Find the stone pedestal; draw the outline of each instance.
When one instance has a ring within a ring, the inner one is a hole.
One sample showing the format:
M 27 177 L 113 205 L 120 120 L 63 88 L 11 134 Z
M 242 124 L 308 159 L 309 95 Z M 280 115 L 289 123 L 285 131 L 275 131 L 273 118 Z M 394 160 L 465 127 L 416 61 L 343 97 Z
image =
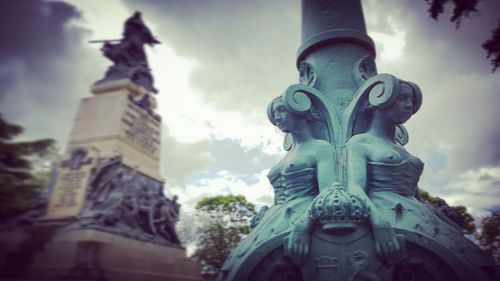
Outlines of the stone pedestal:
M 57 178 L 52 190 L 46 214 L 30 225 L 13 229 L 7 232 L 0 232 L 0 280 L 166 280 L 170 281 L 201 280 L 199 262 L 186 258 L 186 251 L 180 244 L 174 226 L 178 219 L 179 207 L 175 199 L 166 198 L 163 194 L 164 181 L 159 173 L 161 141 L 161 119 L 155 112 L 156 103 L 154 97 L 143 88 L 125 79 L 98 83 L 92 87 L 93 96 L 81 100 L 71 133 L 64 159 L 58 166 Z
M 97 164 L 97 160 L 121 155 L 123 164 L 158 182 L 164 182 L 159 173 L 161 132 L 161 121 L 159 116 L 153 111 L 155 103 L 152 97 L 142 88 L 125 79 L 101 84 L 92 88 L 94 96 L 82 99 L 74 122 L 65 156 L 66 160 L 61 163 L 58 175 L 47 213 L 43 220 L 71 218 L 81 213 L 85 198 L 85 193 L 92 170 Z M 150 100 L 147 109 L 143 100 L 146 96 Z
M 178 247 L 169 247 L 122 237 L 116 235 L 94 230 L 72 230 L 62 229 L 56 224 L 42 224 L 28 227 L 16 232 L 0 234 L 0 246 L 3 250 L 0 256 L 1 267 L 0 268 L 0 280 L 125 280 L 129 281 L 140 280 L 184 281 L 191 280 L 202 280 L 199 276 L 200 266 L 198 262 L 185 258 L 185 249 Z

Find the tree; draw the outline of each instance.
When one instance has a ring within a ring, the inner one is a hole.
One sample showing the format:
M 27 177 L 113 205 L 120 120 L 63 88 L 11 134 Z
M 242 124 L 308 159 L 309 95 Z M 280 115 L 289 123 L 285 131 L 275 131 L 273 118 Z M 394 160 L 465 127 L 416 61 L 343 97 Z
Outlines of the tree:
M 496 261 L 500 263 L 500 210 L 496 210 L 482 220 L 482 228 L 480 232 L 476 236 L 480 244 L 486 252 L 492 256 Z
M 239 243 L 244 236 L 251 231 L 250 220 L 256 215 L 255 206 L 246 200 L 244 196 L 239 196 L 230 195 L 226 196 L 218 196 L 205 198 L 198 202 L 196 209 L 198 213 L 202 216 L 202 225 L 198 228 L 199 235 L 197 245 L 197 250 L 194 256 L 198 258 L 203 264 L 203 272 L 208 278 L 216 276 L 222 267 L 223 263 L 231 252 Z
M 476 232 L 476 228 L 473 216 L 467 212 L 467 208 L 461 205 L 457 206 L 449 206 L 447 202 L 443 199 L 439 197 L 430 195 L 427 191 L 420 190 L 420 195 L 422 199 L 437 209 L 452 221 L 461 227 L 463 232 L 466 234 L 473 234 Z
M 16 142 L 12 141 L 13 138 L 22 133 L 23 129 L 21 126 L 8 123 L 0 113 L 0 223 L 1 223 L 32 208 L 33 203 L 40 191 L 47 183 L 46 171 L 34 169 L 32 163 L 47 154 L 54 151 L 54 145 L 55 141 L 51 139 L 44 139 L 32 141 L 20 142 Z
M 431 17 L 435 20 L 444 12 L 444 6 L 449 3 L 452 3 L 454 7 L 452 16 L 449 21 L 455 24 L 456 28 L 459 28 L 463 18 L 468 17 L 477 12 L 477 7 L 480 0 L 423 0 L 429 4 L 429 8 L 428 11 Z M 487 52 L 487 57 L 490 61 L 492 66 L 492 72 L 495 72 L 500 66 L 500 22 L 499 20 L 497 27 L 492 30 L 491 38 L 486 41 L 482 44 L 483 49 Z
M 487 51 L 487 58 L 491 58 L 491 64 L 493 68 L 492 72 L 495 72 L 498 67 L 500 67 L 500 20 L 497 25 L 496 29 L 492 30 L 492 36 L 490 39 L 483 43 L 482 47 Z

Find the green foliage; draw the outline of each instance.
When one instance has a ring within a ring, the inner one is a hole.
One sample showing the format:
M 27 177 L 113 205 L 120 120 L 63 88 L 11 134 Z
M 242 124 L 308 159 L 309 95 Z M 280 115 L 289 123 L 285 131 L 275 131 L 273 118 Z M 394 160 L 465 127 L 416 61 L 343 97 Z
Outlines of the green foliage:
M 429 4 L 428 12 L 433 19 L 437 20 L 440 15 L 444 12 L 445 5 L 449 4 L 453 4 L 453 12 L 450 21 L 455 24 L 456 28 L 459 28 L 462 19 L 470 16 L 478 12 L 477 7 L 480 0 L 423 0 Z M 490 61 L 493 67 L 492 72 L 496 71 L 500 65 L 500 20 L 498 25 L 492 32 L 491 38 L 486 41 L 482 44 L 483 49 L 487 52 L 487 57 Z
M 496 261 L 500 263 L 500 210 L 497 210 L 482 220 L 482 228 L 480 232 L 476 236 L 485 251 L 493 257 L 494 257 Z
M 256 213 L 254 205 L 246 200 L 244 196 L 227 195 L 229 196 L 219 196 L 204 198 L 196 205 L 196 210 L 203 219 L 198 231 L 199 235 L 197 243 L 197 249 L 195 256 L 201 260 L 204 266 L 204 272 L 210 273 L 214 276 L 219 272 L 224 262 L 233 249 L 237 246 L 243 237 L 251 231 L 250 222 Z
M 467 212 L 467 208 L 464 206 L 461 205 L 457 206 L 452 206 L 452 208 L 453 208 L 460 213 L 463 219 L 463 222 L 461 226 L 464 233 L 469 234 L 474 234 L 476 231 L 475 221 L 473 216 L 469 213 Z
M 420 190 L 420 198 L 441 211 L 461 227 L 463 232 L 466 234 L 473 234 L 476 232 L 476 228 L 473 216 L 467 212 L 466 206 L 449 206 L 444 199 L 439 197 L 430 195 L 427 191 Z
M 33 162 L 40 162 L 40 158 L 49 153 L 54 152 L 54 140 L 50 139 L 46 139 L 24 142 L 14 142 L 11 140 L 22 132 L 22 127 L 17 125 L 11 124 L 4 120 L 0 113 L 0 223 L 4 222 L 10 218 L 30 209 L 33 201 L 42 187 L 47 184 L 48 175 L 46 171 L 38 170 L 33 167 Z
M 493 67 L 492 72 L 495 72 L 498 67 L 500 67 L 500 22 L 499 20 L 497 27 L 493 30 L 492 31 L 492 37 L 483 43 L 482 47 L 487 51 L 487 58 L 491 58 L 491 64 Z
M 439 16 L 444 12 L 444 6 L 451 2 L 454 6 L 452 15 L 450 21 L 455 24 L 458 29 L 459 25 L 460 27 L 461 19 L 465 17 L 469 17 L 472 13 L 477 12 L 477 7 L 479 0 L 425 0 L 429 5 L 428 11 L 430 15 L 433 19 L 437 20 Z
M 439 197 L 435 197 L 431 196 L 428 192 L 424 190 L 420 190 L 420 195 L 422 199 L 435 207 L 437 206 L 437 203 L 440 198 Z

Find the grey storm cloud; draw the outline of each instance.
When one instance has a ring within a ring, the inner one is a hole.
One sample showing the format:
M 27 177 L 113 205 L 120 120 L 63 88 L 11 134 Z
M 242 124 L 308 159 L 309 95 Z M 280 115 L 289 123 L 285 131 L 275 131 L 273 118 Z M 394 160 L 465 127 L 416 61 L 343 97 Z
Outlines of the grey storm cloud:
M 59 141 L 59 146 L 64 147 L 70 131 L 80 98 L 90 96 L 90 85 L 104 75 L 106 66 L 110 64 L 97 49 L 90 48 L 87 42 L 92 36 L 92 32 L 75 25 L 72 21 L 85 19 L 85 15 L 72 5 L 63 2 L 35 0 L 0 1 L 0 9 L 5 13 L 0 19 L 0 33 L 3 39 L 0 45 L 0 86 L 2 90 L 0 94 L 0 112 L 11 122 L 25 126 L 24 138 L 36 138 L 49 137 Z M 163 131 L 163 157 L 168 183 L 174 185 L 184 185 L 184 181 L 193 171 L 204 168 L 213 161 L 208 154 L 210 144 L 207 140 L 194 143 L 183 143 L 170 136 L 166 127 Z
M 7 62 L 15 60 L 22 60 L 26 65 L 27 69 L 41 75 L 45 75 L 45 78 L 52 78 L 49 72 L 46 71 L 47 64 L 58 57 L 67 55 L 74 46 L 71 36 L 66 32 L 65 27 L 66 23 L 72 19 L 81 17 L 76 8 L 68 4 L 61 2 L 45 2 L 38 0 L 20 0 L 15 2 L 11 1 L 0 1 L 0 8 L 2 11 L 2 17 L 0 17 L 0 35 L 2 39 L 2 43 L 0 46 L 0 60 L 3 64 Z M 9 74 L 8 71 L 3 70 L 1 74 Z
M 176 186 L 179 187 L 184 188 L 189 177 L 196 171 L 208 168 L 214 161 L 209 152 L 212 143 L 207 139 L 191 143 L 180 142 L 169 134 L 168 128 L 164 126 L 162 130 L 162 153 L 161 162 L 162 166 L 161 170 L 166 178 L 166 184 L 170 187 Z
M 426 1 L 365 0 L 363 4 L 369 33 L 395 34 L 397 30 L 405 32 L 405 45 L 402 58 L 398 59 L 397 64 L 380 60 L 381 46 L 377 46 L 379 54 L 378 67 L 380 72 L 391 73 L 403 79 L 413 81 L 420 85 L 424 93 L 424 104 L 420 112 L 409 121 L 410 138 L 409 151 L 424 158 L 429 152 L 445 156 L 443 168 L 447 170 L 449 177 L 457 176 L 469 170 L 500 165 L 500 127 L 496 124 L 500 118 L 499 72 L 493 74 L 481 44 L 491 36 L 491 31 L 499 20 L 500 1 L 486 0 L 480 2 L 478 13 L 463 20 L 459 30 L 450 21 L 452 6 L 446 6 L 446 11 L 437 22 L 428 16 Z M 201 65 L 192 78 L 195 85 L 203 90 L 206 100 L 222 108 L 246 112 L 263 110 L 269 98 L 277 95 L 288 85 L 296 82 L 295 53 L 300 44 L 300 1 L 237 1 L 233 0 L 191 1 L 159 0 L 143 1 L 123 0 L 129 8 L 142 10 L 157 23 L 157 30 L 163 41 L 172 46 L 178 54 L 195 58 Z
M 363 0 L 368 32 L 394 34 L 398 28 L 406 33 L 403 55 L 396 64 L 378 59 L 378 71 L 392 74 L 420 85 L 424 94 L 424 107 L 407 123 L 410 134 L 409 151 L 421 157 L 431 150 L 446 157 L 444 169 L 457 176 L 464 171 L 500 165 L 500 127 L 497 123 L 500 118 L 500 86 L 499 71 L 493 75 L 481 44 L 491 35 L 490 31 L 498 21 L 500 1 L 488 0 L 480 1 L 478 14 L 463 20 L 460 28 L 456 29 L 448 20 L 451 7 L 436 22 L 428 16 L 425 1 Z M 271 98 L 278 95 L 289 85 L 297 82 L 298 75 L 295 65 L 296 52 L 300 44 L 300 0 L 279 0 L 122 0 L 130 11 L 139 10 L 162 42 L 173 48 L 178 55 L 191 58 L 199 62 L 199 66 L 192 75 L 192 83 L 201 90 L 205 100 L 223 110 L 232 110 L 249 114 L 263 112 Z M 25 126 L 30 135 L 36 137 L 52 137 L 65 141 L 80 98 L 89 95 L 89 86 L 103 75 L 108 63 L 96 49 L 90 49 L 85 41 L 91 39 L 91 32 L 71 24 L 75 20 L 86 18 L 76 7 L 62 2 L 35 0 L 1 1 L 0 33 L 2 40 L 0 47 L 0 111 L 9 120 Z M 191 145 L 178 142 L 166 134 L 166 143 L 171 143 L 170 159 L 187 159 L 185 163 L 171 162 L 170 172 L 180 175 L 173 181 L 180 185 L 195 170 L 208 167 L 213 161 L 208 153 L 211 143 L 203 141 Z M 194 157 L 201 156 L 190 164 L 186 155 Z
M 0 7 L 2 14 L 0 21 L 0 32 L 2 39 L 0 46 L 0 85 L 1 89 L 0 98 L 0 112 L 11 122 L 18 123 L 26 128 L 25 138 L 51 137 L 60 140 L 66 139 L 72 122 L 61 122 L 61 120 L 71 120 L 75 114 L 79 98 L 89 91 L 91 67 L 96 65 L 92 59 L 88 57 L 88 49 L 82 48 L 84 38 L 90 34 L 87 30 L 71 25 L 72 21 L 82 18 L 80 12 L 72 5 L 57 1 L 21 0 L 19 1 L 0 1 Z
M 437 22 L 427 15 L 427 6 L 424 1 L 364 1 L 367 15 L 369 32 L 380 32 L 391 33 L 391 21 L 396 24 L 396 28 L 404 28 L 406 44 L 403 57 L 395 64 L 379 61 L 379 71 L 392 73 L 402 78 L 416 82 L 422 89 L 424 96 L 423 108 L 408 123 L 411 138 L 410 151 L 423 154 L 430 149 L 439 152 L 443 147 L 450 150 L 447 154 L 447 164 L 451 172 L 457 174 L 469 169 L 500 165 L 500 126 L 496 125 L 500 117 L 500 95 L 498 91 L 500 84 L 499 73 L 492 73 L 486 54 L 480 45 L 491 35 L 490 30 L 494 28 L 499 18 L 500 1 L 481 1 L 478 14 L 462 21 L 461 27 L 457 29 L 447 20 L 452 7 L 448 6 L 448 14 L 443 14 Z
M 500 110 L 496 109 L 500 102 L 498 73 L 492 74 L 486 54 L 480 45 L 488 38 L 497 21 L 500 1 L 481 1 L 478 14 L 463 20 L 459 30 L 449 20 L 452 7 L 448 5 L 446 11 L 437 22 L 428 16 L 426 1 L 363 1 L 369 32 L 394 33 L 393 27 L 404 29 L 406 44 L 404 55 L 397 65 L 378 60 L 379 71 L 392 73 L 402 78 L 418 83 L 424 91 L 424 107 L 409 123 L 410 132 L 417 152 L 428 149 L 438 141 L 448 142 L 453 149 L 447 162 L 457 171 L 487 165 L 500 165 L 500 148 L 497 144 L 500 136 L 500 127 L 495 124 L 500 118 Z M 207 101 L 225 109 L 259 111 L 264 108 L 269 98 L 278 95 L 288 84 L 296 82 L 295 53 L 300 43 L 300 1 L 245 1 L 223 0 L 201 1 L 194 0 L 180 1 L 159 0 L 143 1 L 123 0 L 132 9 L 141 9 L 158 24 L 156 32 L 181 55 L 193 57 L 202 64 L 193 77 L 193 84 L 203 89 Z
M 144 1 L 124 0 L 130 9 L 142 10 L 146 19 L 150 18 L 157 23 L 157 32 L 162 41 L 172 46 L 180 56 L 194 57 L 200 64 L 200 68 L 193 73 L 192 81 L 195 87 L 203 89 L 207 100 L 224 110 L 263 111 L 271 98 L 282 93 L 288 85 L 298 80 L 298 74 L 295 65 L 295 55 L 300 42 L 300 18 L 299 1 L 281 0 L 266 1 L 262 0 L 243 1 L 225 0 L 200 1 L 194 0 L 160 0 Z

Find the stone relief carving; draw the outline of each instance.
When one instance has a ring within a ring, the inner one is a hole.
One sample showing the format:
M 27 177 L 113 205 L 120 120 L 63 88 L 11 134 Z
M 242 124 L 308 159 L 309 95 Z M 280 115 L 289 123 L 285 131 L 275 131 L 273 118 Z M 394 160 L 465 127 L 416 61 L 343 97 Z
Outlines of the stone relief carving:
M 163 244 L 180 245 L 180 241 L 175 230 L 175 225 L 179 218 L 179 205 L 176 197 L 169 199 L 164 196 L 162 190 L 162 184 L 122 164 L 121 156 L 103 160 L 97 167 L 90 182 L 87 194 L 86 204 L 77 222 L 68 227 L 98 229 L 145 241 Z

